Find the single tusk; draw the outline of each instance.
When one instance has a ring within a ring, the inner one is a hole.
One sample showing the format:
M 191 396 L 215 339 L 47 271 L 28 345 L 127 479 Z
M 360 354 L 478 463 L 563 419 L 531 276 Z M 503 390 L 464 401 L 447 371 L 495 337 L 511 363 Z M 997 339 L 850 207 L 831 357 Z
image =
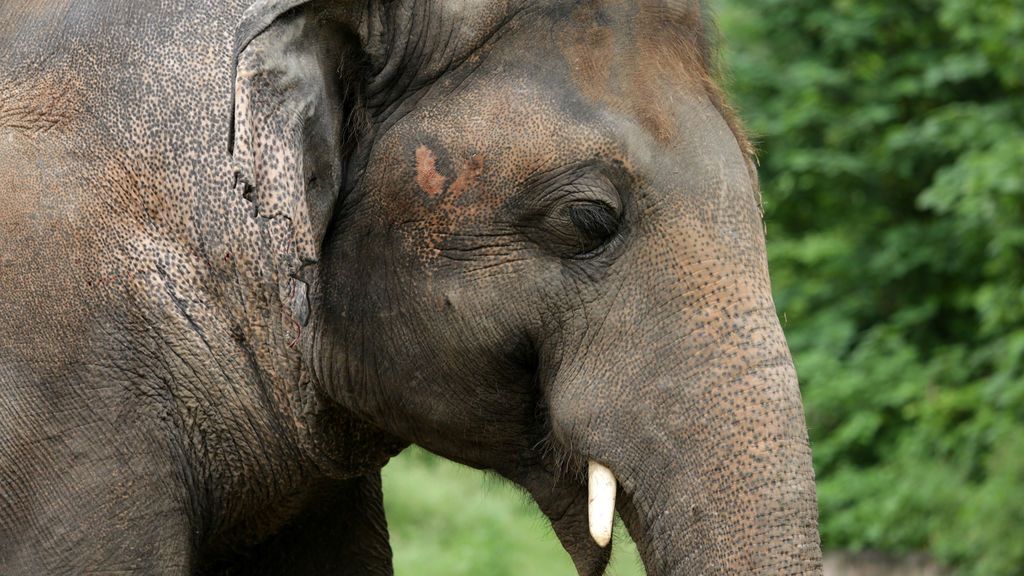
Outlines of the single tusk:
M 590 533 L 595 542 L 602 548 L 607 546 L 611 539 L 615 507 L 616 487 L 616 478 L 610 469 L 593 461 L 588 462 L 588 486 L 589 496 L 588 503 L 589 525 Z

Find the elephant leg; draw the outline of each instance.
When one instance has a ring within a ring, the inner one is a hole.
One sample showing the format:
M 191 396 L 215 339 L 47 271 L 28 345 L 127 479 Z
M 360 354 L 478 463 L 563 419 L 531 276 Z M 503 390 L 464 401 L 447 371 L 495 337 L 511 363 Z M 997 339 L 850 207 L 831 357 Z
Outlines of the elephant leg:
M 231 568 L 229 574 L 292 575 L 316 575 L 320 574 L 386 576 L 392 575 L 392 556 L 383 505 L 380 472 L 348 480 L 332 482 L 319 488 L 301 512 L 278 533 L 256 547 L 241 564 Z

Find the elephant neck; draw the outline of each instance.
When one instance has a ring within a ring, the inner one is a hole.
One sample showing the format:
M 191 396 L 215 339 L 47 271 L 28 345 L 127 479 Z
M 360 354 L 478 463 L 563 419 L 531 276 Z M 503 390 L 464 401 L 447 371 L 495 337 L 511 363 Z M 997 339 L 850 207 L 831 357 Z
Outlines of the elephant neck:
M 211 302 L 218 302 L 220 330 L 230 332 L 232 342 L 221 354 L 245 365 L 244 385 L 263 398 L 262 411 L 272 418 L 316 474 L 339 478 L 360 476 L 378 470 L 405 445 L 358 418 L 344 407 L 329 399 L 317 382 L 310 361 L 320 341 L 316 323 L 312 320 L 317 308 L 318 269 L 315 262 L 302 261 L 295 254 L 290 218 L 261 216 L 246 203 L 232 212 L 234 233 L 225 236 L 218 233 L 203 238 L 204 252 L 218 256 L 207 260 L 206 282 L 198 292 L 208 295 Z M 221 205 L 236 203 L 244 196 L 244 184 L 236 181 L 236 189 Z

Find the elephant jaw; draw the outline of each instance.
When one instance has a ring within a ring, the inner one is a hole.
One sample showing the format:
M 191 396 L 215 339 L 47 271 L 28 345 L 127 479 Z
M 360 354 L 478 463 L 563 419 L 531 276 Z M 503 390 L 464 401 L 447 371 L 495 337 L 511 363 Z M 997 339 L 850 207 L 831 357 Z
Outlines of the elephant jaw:
M 610 542 L 614 504 L 615 480 L 609 470 L 601 465 L 594 463 L 597 468 L 591 467 L 588 475 L 594 489 L 588 490 L 588 486 L 581 481 L 581 476 L 575 473 L 565 474 L 554 473 L 545 466 L 526 469 L 519 474 L 507 476 L 528 491 L 551 523 L 552 528 L 563 547 L 569 554 L 580 576 L 600 576 L 604 573 L 611 554 Z M 595 476 L 592 472 L 604 468 Z M 607 498 L 610 489 L 611 499 Z

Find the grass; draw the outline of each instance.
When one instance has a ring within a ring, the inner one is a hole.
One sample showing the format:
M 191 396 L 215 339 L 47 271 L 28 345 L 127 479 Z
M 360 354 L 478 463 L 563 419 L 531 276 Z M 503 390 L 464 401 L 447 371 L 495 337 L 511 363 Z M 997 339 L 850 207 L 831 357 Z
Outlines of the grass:
M 410 448 L 394 459 L 383 471 L 384 493 L 397 576 L 453 576 L 486 574 L 490 576 L 511 576 L 525 574 L 576 574 L 571 560 L 561 547 L 547 521 L 530 498 L 513 485 L 486 474 L 443 460 L 417 448 Z M 614 576 L 640 576 L 643 572 L 635 547 L 622 526 L 618 524 L 615 534 L 613 559 L 607 574 Z

